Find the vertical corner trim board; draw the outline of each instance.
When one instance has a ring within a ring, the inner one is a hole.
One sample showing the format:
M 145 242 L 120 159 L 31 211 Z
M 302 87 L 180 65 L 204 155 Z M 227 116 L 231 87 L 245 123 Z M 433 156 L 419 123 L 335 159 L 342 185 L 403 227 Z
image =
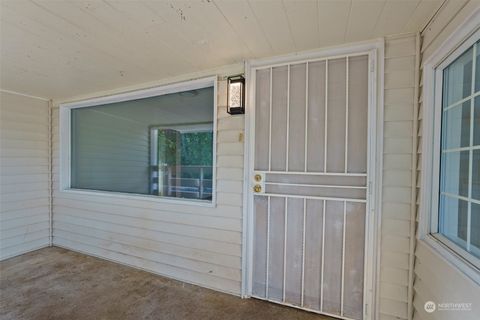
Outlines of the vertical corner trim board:
M 416 38 L 414 34 L 405 36 L 386 38 L 385 60 L 384 127 L 384 146 L 383 205 L 382 210 L 379 290 L 378 295 L 379 304 L 378 311 L 381 318 L 394 317 L 398 319 L 408 319 L 408 302 L 409 268 L 411 245 L 411 234 L 412 188 L 412 157 L 414 157 L 413 142 L 415 83 L 415 70 Z

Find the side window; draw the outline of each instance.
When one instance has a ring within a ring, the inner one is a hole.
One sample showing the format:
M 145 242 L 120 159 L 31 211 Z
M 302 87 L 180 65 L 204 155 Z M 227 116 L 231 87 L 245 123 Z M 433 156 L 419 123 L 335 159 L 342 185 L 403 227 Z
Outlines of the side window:
M 442 92 L 435 92 L 441 96 L 441 106 L 440 160 L 438 210 L 438 217 L 434 217 L 437 221 L 437 230 L 432 230 L 433 235 L 440 235 L 440 241 L 444 237 L 453 244 L 449 247 L 467 257 L 480 258 L 480 45 L 478 41 L 462 52 L 455 53 L 458 57 L 447 65 L 436 70 L 442 80 Z

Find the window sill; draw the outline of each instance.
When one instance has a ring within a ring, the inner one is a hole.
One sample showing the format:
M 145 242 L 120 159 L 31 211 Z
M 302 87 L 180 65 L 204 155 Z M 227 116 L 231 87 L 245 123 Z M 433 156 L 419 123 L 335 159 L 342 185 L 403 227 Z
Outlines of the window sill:
M 118 198 L 129 200 L 146 201 L 166 204 L 183 205 L 192 206 L 209 207 L 213 208 L 217 206 L 215 200 L 210 201 L 198 200 L 194 199 L 176 198 L 170 198 L 158 196 L 126 193 L 118 192 L 114 192 L 93 190 L 71 189 L 64 189 L 59 192 L 64 193 L 75 194 L 91 196 L 99 197 L 103 197 Z
M 470 279 L 474 281 L 478 285 L 480 285 L 480 270 L 470 262 L 456 252 L 439 239 L 444 237 L 440 236 L 438 237 L 431 234 L 427 234 L 419 240 L 423 241 L 430 250 L 440 258 L 466 276 Z

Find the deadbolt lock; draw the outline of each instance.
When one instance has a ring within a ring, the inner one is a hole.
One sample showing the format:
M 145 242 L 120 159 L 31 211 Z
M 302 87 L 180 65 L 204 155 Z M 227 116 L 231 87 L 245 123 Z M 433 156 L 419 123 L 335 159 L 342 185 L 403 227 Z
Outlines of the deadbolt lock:
M 256 182 L 260 182 L 262 180 L 262 176 L 259 174 L 255 174 L 254 178 Z
M 261 192 L 262 188 L 259 184 L 256 184 L 253 188 L 254 192 L 258 193 Z

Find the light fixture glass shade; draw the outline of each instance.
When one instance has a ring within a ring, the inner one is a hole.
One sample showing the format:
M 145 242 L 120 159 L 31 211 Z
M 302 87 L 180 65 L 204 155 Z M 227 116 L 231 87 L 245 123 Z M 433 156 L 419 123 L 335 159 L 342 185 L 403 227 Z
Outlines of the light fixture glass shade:
M 228 97 L 227 102 L 228 102 L 227 109 L 228 114 L 243 114 L 245 106 L 244 99 L 245 101 L 245 78 L 241 75 L 236 76 L 228 77 L 228 82 L 227 95 Z
M 228 104 L 230 108 L 234 108 L 241 107 L 242 105 L 242 83 L 238 82 L 233 83 L 229 84 L 229 100 Z

